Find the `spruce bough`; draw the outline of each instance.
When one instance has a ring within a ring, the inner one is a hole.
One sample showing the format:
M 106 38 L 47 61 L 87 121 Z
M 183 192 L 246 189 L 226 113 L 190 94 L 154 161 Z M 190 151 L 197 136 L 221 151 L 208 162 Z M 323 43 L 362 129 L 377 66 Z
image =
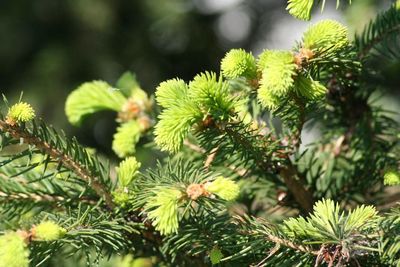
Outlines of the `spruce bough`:
M 292 50 L 266 50 L 256 56 L 242 49 L 231 49 L 222 60 L 220 73 L 209 71 L 198 74 L 189 82 L 176 78 L 159 83 L 153 98 L 143 90 L 132 73 L 124 73 L 114 86 L 102 81 L 86 82 L 68 96 L 65 109 L 69 121 L 77 127 L 85 122 L 85 118 L 101 110 L 116 111 L 117 126 L 112 148 L 121 161 L 118 165 L 110 162 L 36 118 L 35 111 L 29 103 L 21 102 L 11 105 L 6 101 L 0 119 L 1 151 L 0 160 L 0 209 L 1 213 L 0 266 L 24 267 L 33 266 L 53 266 L 68 255 L 78 262 L 85 258 L 87 265 L 97 265 L 101 258 L 126 266 L 400 266 L 400 207 L 397 200 L 400 178 L 399 123 L 392 119 L 384 109 L 370 99 L 382 86 L 367 82 L 377 75 L 383 75 L 370 62 L 381 57 L 399 35 L 400 12 L 395 4 L 379 16 L 352 42 L 345 26 L 333 20 L 324 20 L 310 26 Z M 145 170 L 135 156 L 136 146 L 143 144 L 150 152 L 156 148 L 165 152 L 157 165 Z M 293 1 L 288 2 L 288 12 L 301 19 L 309 20 L 316 1 Z M 302 134 L 306 123 L 319 125 L 322 134 L 310 146 L 302 147 Z M 390 63 L 399 61 L 400 54 L 392 51 L 386 59 Z M 279 127 L 270 119 L 279 120 Z

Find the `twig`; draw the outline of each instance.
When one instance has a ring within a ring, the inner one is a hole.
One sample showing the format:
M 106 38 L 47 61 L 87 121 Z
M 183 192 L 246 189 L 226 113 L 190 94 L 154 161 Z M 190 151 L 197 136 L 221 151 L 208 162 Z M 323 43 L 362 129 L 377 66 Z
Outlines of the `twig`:
M 23 193 L 9 193 L 0 191 L 0 197 L 5 199 L 3 200 L 0 199 L 0 203 L 7 202 L 11 200 L 22 200 L 38 202 L 56 202 L 54 203 L 66 201 L 65 197 L 59 196 L 54 196 L 49 194 L 45 194 Z M 79 202 L 84 202 L 90 204 L 96 204 L 96 201 L 95 201 L 88 199 L 83 198 L 79 198 Z
M 59 161 L 68 169 L 72 171 L 79 177 L 89 185 L 100 197 L 104 197 L 106 203 L 109 208 L 112 209 L 115 207 L 110 193 L 106 190 L 104 185 L 98 181 L 97 177 L 93 176 L 85 167 L 63 152 L 53 147 L 48 143 L 42 140 L 38 137 L 33 135 L 27 131 L 16 126 L 12 126 L 8 124 L 4 121 L 0 119 L 0 129 L 4 132 L 8 132 L 13 138 L 18 140 L 22 138 L 24 142 L 28 144 L 33 145 L 44 153 L 48 155 L 54 159 Z
M 217 154 L 219 147 L 217 147 L 213 148 L 210 152 L 210 153 L 207 157 L 204 163 L 205 168 L 208 169 L 209 169 L 210 166 L 214 160 Z
M 189 140 L 185 139 L 184 141 L 184 145 L 196 152 L 202 154 L 206 153 L 206 150 L 197 145 L 190 142 Z M 248 171 L 247 169 L 243 168 L 239 168 L 239 170 L 236 166 L 232 165 L 230 165 L 226 167 L 231 170 L 241 177 L 244 177 Z M 212 162 L 211 160 L 210 164 Z M 207 165 L 206 167 L 208 167 Z M 207 160 L 206 161 L 207 163 Z
M 317 251 L 315 251 L 310 248 L 306 246 L 300 245 L 298 245 L 290 241 L 282 239 L 276 236 L 269 234 L 267 234 L 266 237 L 268 240 L 280 245 L 291 248 L 295 250 L 307 253 L 314 255 L 318 255 L 320 253 Z

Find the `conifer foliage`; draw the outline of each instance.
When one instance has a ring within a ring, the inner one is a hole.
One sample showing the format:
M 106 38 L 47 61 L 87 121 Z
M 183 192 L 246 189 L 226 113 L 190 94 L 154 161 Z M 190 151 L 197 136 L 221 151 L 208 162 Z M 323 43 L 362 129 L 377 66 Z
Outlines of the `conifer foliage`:
M 33 107 L 24 101 L 9 105 L 5 97 L 0 118 L 0 267 L 54 266 L 71 258 L 77 266 L 95 266 L 108 259 L 118 266 L 400 266 L 400 207 L 398 202 L 400 179 L 400 126 L 375 98 L 384 87 L 370 81 L 383 74 L 370 63 L 377 59 L 386 60 L 388 65 L 400 61 L 400 54 L 392 49 L 398 45 L 400 30 L 400 10 L 394 5 L 381 14 L 366 27 L 365 31 L 351 39 L 345 26 L 334 20 L 324 20 L 311 25 L 291 50 L 265 50 L 256 56 L 242 49 L 231 49 L 221 61 L 221 72 L 209 71 L 198 74 L 190 81 L 174 78 L 160 83 L 155 92 L 155 101 L 141 88 L 134 75 L 127 71 L 113 87 L 104 81 L 86 82 L 71 92 L 66 101 L 65 112 L 71 124 L 78 126 L 88 117 L 101 110 L 115 111 L 118 124 L 112 146 L 121 162 L 117 165 L 37 119 Z M 288 0 L 288 11 L 302 20 L 310 19 L 312 9 L 321 1 Z M 156 166 L 144 169 L 135 154 L 137 144 L 144 144 L 149 153 L 159 150 L 160 159 Z M 321 134 L 312 144 L 302 146 L 302 134 L 306 124 L 319 127 Z

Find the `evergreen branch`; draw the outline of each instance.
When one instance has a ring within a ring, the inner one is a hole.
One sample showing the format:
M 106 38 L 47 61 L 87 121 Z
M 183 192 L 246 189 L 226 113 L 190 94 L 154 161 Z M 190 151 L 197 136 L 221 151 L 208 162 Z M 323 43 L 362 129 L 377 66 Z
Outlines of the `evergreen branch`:
M 234 142 L 242 146 L 239 150 L 249 151 L 254 154 L 251 155 L 258 167 L 265 172 L 270 172 L 274 170 L 278 170 L 282 177 L 286 186 L 299 204 L 303 211 L 307 212 L 307 213 L 311 211 L 314 202 L 310 193 L 306 188 L 304 182 L 296 178 L 299 176 L 296 169 L 293 165 L 289 164 L 290 160 L 286 154 L 280 155 L 280 157 L 285 158 L 285 164 L 281 166 L 272 160 L 271 159 L 271 153 L 264 147 L 273 143 L 273 141 L 268 139 L 268 137 L 263 137 L 267 140 L 258 141 L 257 143 L 250 142 L 254 137 L 247 138 L 234 128 L 227 125 L 223 128 L 219 128 L 220 132 L 224 132 L 231 137 Z M 262 147 L 257 147 L 257 145 L 262 145 Z M 288 168 L 284 166 L 288 164 Z M 262 138 L 260 135 L 258 138 Z
M 92 175 L 89 170 L 85 168 L 82 164 L 76 161 L 69 155 L 57 149 L 49 143 L 44 141 L 40 138 L 32 134 L 25 129 L 22 128 L 17 125 L 12 126 L 7 123 L 3 120 L 0 120 L 0 130 L 4 132 L 8 132 L 13 138 L 18 140 L 23 139 L 25 143 L 35 146 L 37 148 L 54 159 L 59 161 L 67 168 L 72 171 L 89 185 L 100 197 L 104 197 L 106 204 L 112 210 L 115 206 L 113 202 L 111 194 L 107 190 L 105 185 L 100 182 L 97 177 Z
M 57 203 L 62 202 L 66 202 L 69 200 L 64 197 L 56 195 L 46 194 L 23 193 L 17 193 L 11 194 L 7 192 L 4 192 L 0 191 L 0 198 L 5 198 L 0 200 L 0 203 L 3 203 L 11 201 L 20 201 L 41 202 L 52 202 Z M 81 197 L 82 198 L 75 199 L 75 201 L 88 204 L 90 205 L 94 205 L 97 203 L 96 201 Z
M 399 32 L 400 30 L 400 12 L 397 7 L 393 6 L 389 10 L 379 15 L 372 21 L 368 25 L 360 35 L 356 35 L 355 41 L 355 45 L 359 51 L 359 58 L 362 59 L 366 57 L 370 52 L 373 49 L 379 44 L 388 39 L 388 37 Z
M 207 151 L 201 147 L 197 145 L 192 143 L 187 139 L 185 139 L 183 144 L 191 150 L 200 154 L 205 154 Z M 232 165 L 227 165 L 226 167 L 230 170 L 234 172 L 240 177 L 243 177 L 250 171 L 244 168 L 237 168 L 236 166 Z M 215 155 L 214 153 L 213 155 Z
M 135 235 L 139 234 L 139 229 L 143 226 L 133 222 L 128 222 L 121 218 L 111 218 L 109 214 L 105 214 L 95 206 L 83 208 L 80 204 L 77 209 L 68 211 L 67 214 L 41 214 L 38 219 L 44 218 L 55 222 L 67 230 L 66 234 L 58 240 L 51 242 L 36 242 L 33 239 L 31 243 L 32 255 L 32 265 L 38 266 L 49 260 L 54 253 L 58 251 L 66 257 L 73 257 L 75 258 L 86 257 L 87 265 L 91 267 L 91 254 L 95 252 L 95 259 L 93 264 L 98 264 L 99 259 L 104 256 L 109 257 L 113 254 L 131 250 L 133 249 L 133 243 Z

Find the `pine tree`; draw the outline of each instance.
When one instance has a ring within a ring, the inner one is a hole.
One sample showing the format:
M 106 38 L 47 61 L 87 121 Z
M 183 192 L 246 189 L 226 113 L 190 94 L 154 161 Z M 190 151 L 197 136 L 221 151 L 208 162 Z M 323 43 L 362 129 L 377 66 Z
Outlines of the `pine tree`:
M 400 124 L 376 101 L 377 94 L 382 88 L 377 77 L 384 75 L 372 62 L 382 60 L 389 64 L 400 61 L 400 10 L 394 2 L 390 9 L 378 15 L 361 33 L 350 39 L 346 27 L 337 21 L 324 20 L 310 26 L 292 50 L 264 50 L 258 57 L 242 49 L 233 49 L 221 60 L 221 72 L 202 72 L 188 82 L 175 78 L 160 83 L 153 98 L 143 90 L 133 74 L 125 72 L 114 86 L 102 81 L 86 82 L 73 91 L 66 100 L 65 111 L 69 121 L 76 126 L 81 125 L 87 116 L 102 110 L 111 110 L 117 113 L 116 120 L 119 124 L 114 137 L 112 148 L 121 161 L 116 167 L 101 155 L 36 118 L 34 107 L 21 100 L 11 106 L 5 97 L 0 119 L 1 152 L 0 157 L 0 267 L 57 266 L 67 258 L 72 258 L 75 263 L 90 266 L 112 259 L 117 266 L 400 266 L 400 212 L 398 187 L 400 183 Z M 288 0 L 288 11 L 302 20 L 310 19 L 312 9 L 321 1 Z M 142 145 L 160 158 L 156 166 L 145 169 L 135 155 L 137 145 Z M 307 147 L 302 146 L 302 133 L 306 124 L 319 126 L 322 135 Z

